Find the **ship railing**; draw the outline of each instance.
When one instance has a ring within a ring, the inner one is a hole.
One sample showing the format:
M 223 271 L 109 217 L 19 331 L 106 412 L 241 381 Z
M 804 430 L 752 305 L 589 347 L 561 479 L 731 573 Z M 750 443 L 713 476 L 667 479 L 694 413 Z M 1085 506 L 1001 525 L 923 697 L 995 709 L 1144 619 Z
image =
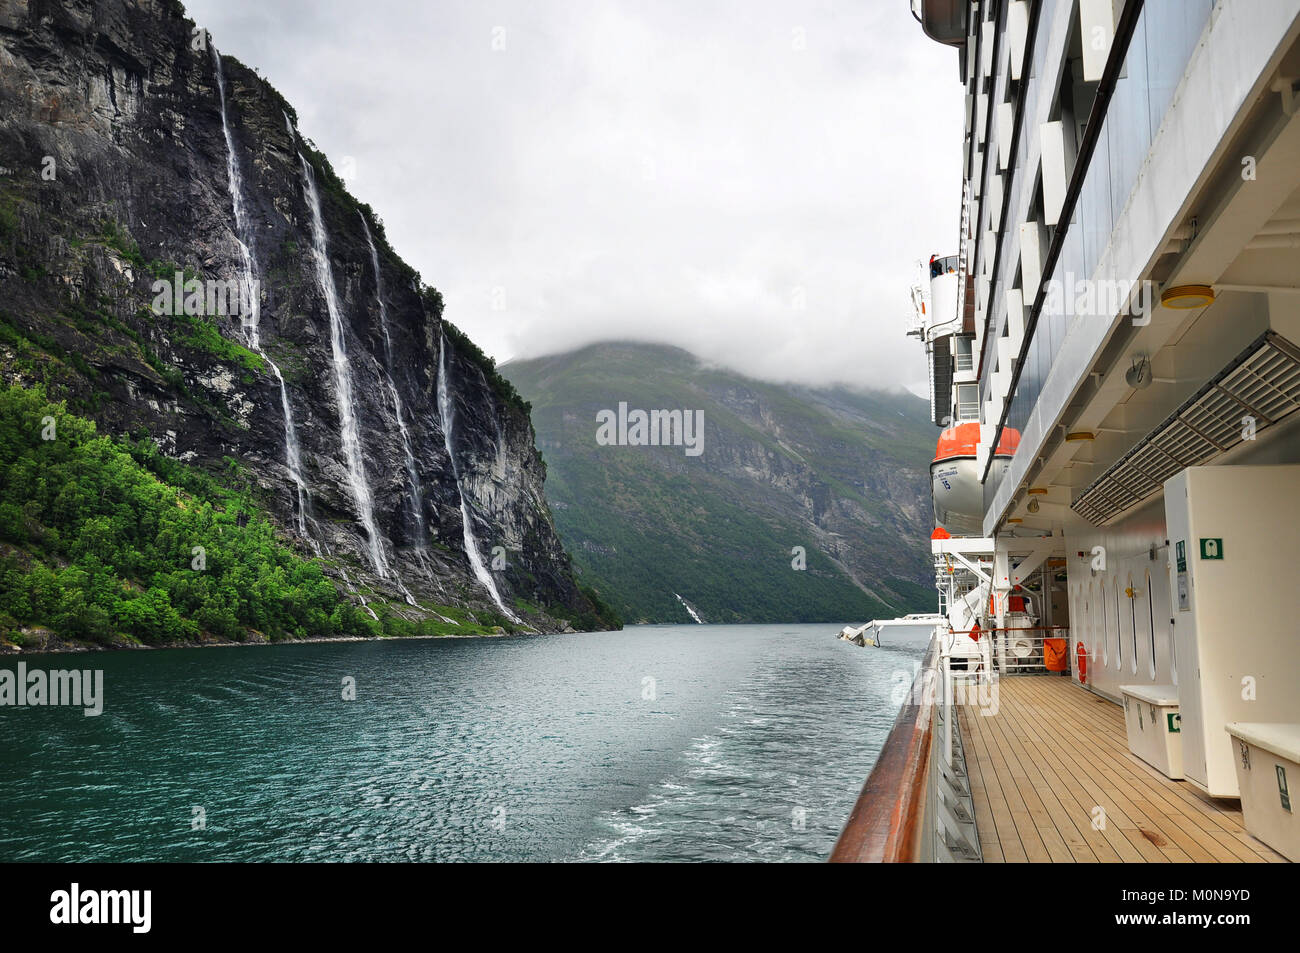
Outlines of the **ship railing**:
M 1006 674 L 1057 674 L 1061 669 L 1048 669 L 1045 641 L 1049 639 L 1064 639 L 1067 654 L 1065 660 L 1068 671 L 1069 630 L 1068 626 L 1012 626 L 995 628 L 989 631 L 995 647 L 993 654 L 996 669 Z
M 937 670 L 938 640 L 933 636 L 925 656 L 902 703 L 900 710 L 830 857 L 831 862 L 909 862 L 921 859 L 922 826 L 928 805 L 927 788 L 933 731 L 933 684 Z
M 977 682 L 987 690 L 993 686 L 993 674 L 986 665 L 970 666 L 968 657 L 953 653 L 954 639 L 946 626 L 936 626 L 925 656 L 914 677 L 889 734 L 829 859 L 833 862 L 886 862 L 977 861 L 981 859 L 960 731 L 958 707 Z

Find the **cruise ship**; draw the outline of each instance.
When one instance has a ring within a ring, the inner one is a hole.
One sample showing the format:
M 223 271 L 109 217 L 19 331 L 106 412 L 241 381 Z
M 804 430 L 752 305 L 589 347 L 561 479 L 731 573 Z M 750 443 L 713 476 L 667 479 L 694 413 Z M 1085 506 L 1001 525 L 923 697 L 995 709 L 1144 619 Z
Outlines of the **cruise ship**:
M 907 332 L 925 349 L 937 443 L 931 470 L 935 528 L 931 546 L 940 614 L 923 664 L 831 858 L 837 861 L 1059 862 L 1280 862 L 1300 860 L 1300 645 L 1292 561 L 1300 544 L 1300 212 L 1300 0 L 911 0 L 918 31 L 952 49 L 953 82 L 964 86 L 961 204 L 952 248 L 921 249 Z

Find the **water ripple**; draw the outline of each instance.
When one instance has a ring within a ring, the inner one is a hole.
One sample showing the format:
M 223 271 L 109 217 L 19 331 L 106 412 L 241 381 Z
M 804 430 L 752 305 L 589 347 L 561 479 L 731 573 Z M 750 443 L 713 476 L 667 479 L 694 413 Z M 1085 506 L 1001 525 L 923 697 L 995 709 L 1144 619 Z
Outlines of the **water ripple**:
M 322 644 L 95 655 L 83 664 L 105 669 L 105 711 L 96 719 L 70 709 L 0 708 L 0 860 L 661 861 L 688 860 L 821 860 L 827 855 L 894 718 L 891 689 L 916 662 L 913 653 L 863 650 L 832 639 L 837 626 L 633 627 L 624 632 L 493 639 Z M 64 658 L 26 657 L 27 667 L 67 667 Z M 343 700 L 344 678 L 355 679 L 356 700 Z

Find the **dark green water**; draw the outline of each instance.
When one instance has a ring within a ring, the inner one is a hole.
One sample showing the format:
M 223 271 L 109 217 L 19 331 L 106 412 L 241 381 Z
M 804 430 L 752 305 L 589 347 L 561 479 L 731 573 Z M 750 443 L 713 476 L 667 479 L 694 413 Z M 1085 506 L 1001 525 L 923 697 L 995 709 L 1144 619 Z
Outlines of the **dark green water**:
M 623 632 L 492 639 L 423 640 L 24 657 L 29 668 L 104 670 L 104 714 L 85 718 L 80 709 L 0 707 L 0 861 L 157 860 L 630 860 L 821 860 L 827 855 L 893 720 L 896 685 L 908 683 L 920 651 L 861 649 L 833 639 L 837 625 L 633 627 Z M 343 678 L 355 678 L 357 699 L 342 699 Z M 195 807 L 205 812 L 205 828 L 194 830 Z

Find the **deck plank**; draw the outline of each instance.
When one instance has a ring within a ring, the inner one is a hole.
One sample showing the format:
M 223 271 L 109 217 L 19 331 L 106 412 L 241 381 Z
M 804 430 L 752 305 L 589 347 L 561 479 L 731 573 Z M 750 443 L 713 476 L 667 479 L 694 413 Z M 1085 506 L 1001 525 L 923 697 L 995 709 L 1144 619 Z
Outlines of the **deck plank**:
M 1000 679 L 998 713 L 989 716 L 965 705 L 960 714 L 979 840 L 986 862 L 1286 862 L 1284 858 L 1245 831 L 1238 802 L 1209 798 L 1187 783 L 1170 780 L 1128 752 L 1123 708 L 1061 677 L 1013 676 Z M 1093 810 L 1099 806 L 1105 809 L 1106 823 L 1100 831 L 1093 828 Z
M 1042 746 L 1058 751 L 1077 783 L 1096 799 L 1096 806 L 1104 807 L 1106 826 L 1115 828 L 1128 842 L 1116 848 L 1126 861 L 1164 862 L 1184 859 L 1183 844 L 1171 844 L 1172 835 L 1144 811 L 1124 777 L 1117 774 L 1087 746 L 1085 736 L 1070 729 L 1058 730 L 1053 723 L 1050 700 L 1035 695 L 1030 730 Z M 1013 709 L 1023 703 L 1014 697 L 1011 701 Z
M 996 836 L 994 819 L 989 805 L 990 801 L 983 775 L 985 761 L 981 758 L 967 757 L 967 767 L 981 852 L 984 862 L 989 863 L 1000 863 L 1005 860 L 1001 845 Z M 968 711 L 961 707 L 958 712 L 962 735 L 969 751 L 974 744 L 978 734 L 968 723 Z
M 997 742 L 992 740 L 987 733 L 976 733 L 969 750 L 974 752 L 980 768 L 986 800 L 983 805 L 983 812 L 993 819 L 993 827 L 988 833 L 998 845 L 1003 860 L 1007 862 L 1027 862 L 1027 857 L 1002 790 L 997 766 L 1002 756 Z M 977 827 L 979 822 L 980 808 L 977 800 Z
M 1032 837 L 1041 844 L 1051 862 L 1072 862 L 1077 859 L 1096 859 L 1094 854 L 1072 828 L 1067 833 L 1075 835 L 1070 841 L 1058 827 L 1055 818 L 1056 814 L 1062 813 L 1060 804 L 1049 784 L 1044 781 L 1041 770 L 1031 760 L 1024 758 L 1018 746 L 1008 744 L 1002 739 L 1008 765 L 1015 765 L 1012 769 L 1020 795 L 1026 805 L 1034 826 Z M 990 731 L 995 737 L 1000 726 L 990 722 Z M 1022 843 L 1026 837 L 1022 833 Z
M 1214 836 L 1216 832 L 1233 828 L 1244 830 L 1239 819 L 1234 820 L 1213 800 L 1205 798 L 1185 784 L 1173 782 L 1128 752 L 1126 738 L 1120 744 L 1113 739 L 1113 724 L 1106 732 L 1095 734 L 1068 722 L 1061 730 L 1080 744 L 1087 757 L 1096 759 L 1094 768 L 1113 785 L 1112 792 L 1139 825 L 1132 832 L 1151 841 L 1141 831 L 1148 831 L 1163 850 L 1172 842 L 1198 860 L 1205 862 L 1213 860 L 1228 862 L 1250 858 L 1248 852 L 1229 849 Z M 1101 699 L 1107 714 L 1122 721 L 1122 708 Z M 1039 685 L 1030 690 L 1041 693 L 1045 686 Z M 1086 697 L 1097 698 L 1089 693 L 1079 692 Z

